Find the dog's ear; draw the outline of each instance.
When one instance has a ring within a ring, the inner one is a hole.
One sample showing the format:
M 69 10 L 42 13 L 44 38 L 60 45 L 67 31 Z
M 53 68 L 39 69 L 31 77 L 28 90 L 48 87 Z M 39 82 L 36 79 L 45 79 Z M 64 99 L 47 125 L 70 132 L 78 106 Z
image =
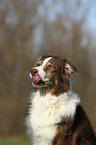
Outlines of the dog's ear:
M 72 74 L 78 74 L 79 73 L 78 69 L 69 61 L 70 60 L 64 59 L 64 72 L 69 76 Z

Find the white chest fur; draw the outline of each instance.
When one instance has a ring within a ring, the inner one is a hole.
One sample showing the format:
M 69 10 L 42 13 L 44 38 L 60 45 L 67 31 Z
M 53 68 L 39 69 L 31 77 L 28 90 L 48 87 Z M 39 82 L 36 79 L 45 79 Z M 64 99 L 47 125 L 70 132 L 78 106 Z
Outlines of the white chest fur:
M 76 107 L 79 103 L 80 101 L 77 95 L 71 92 L 65 93 L 57 97 L 56 96 L 52 96 L 49 93 L 44 96 L 41 96 L 39 92 L 37 92 L 32 94 L 31 99 L 32 106 L 30 106 L 29 115 L 27 118 L 28 130 L 28 131 L 31 136 L 31 137 L 34 141 L 33 145 L 50 145 L 56 129 L 56 125 L 55 124 L 60 122 L 62 117 L 73 117 L 75 113 L 76 109 Z

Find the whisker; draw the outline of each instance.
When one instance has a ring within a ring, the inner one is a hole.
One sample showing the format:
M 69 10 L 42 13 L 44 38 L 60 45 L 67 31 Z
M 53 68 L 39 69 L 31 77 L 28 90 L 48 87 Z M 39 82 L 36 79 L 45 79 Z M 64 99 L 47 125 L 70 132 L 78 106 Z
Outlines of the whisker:
M 25 73 L 25 77 L 29 79 L 30 77 L 30 72 L 26 72 L 28 73 Z
M 29 75 L 30 73 L 31 72 L 26 72 L 25 75 Z

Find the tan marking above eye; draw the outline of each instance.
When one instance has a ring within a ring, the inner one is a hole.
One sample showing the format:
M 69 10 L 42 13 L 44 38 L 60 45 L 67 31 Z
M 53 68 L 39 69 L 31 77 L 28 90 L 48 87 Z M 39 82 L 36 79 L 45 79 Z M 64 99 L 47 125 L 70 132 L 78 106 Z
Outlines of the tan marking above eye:
M 53 65 L 49 62 L 48 64 L 47 62 L 47 67 L 49 68 L 53 68 Z

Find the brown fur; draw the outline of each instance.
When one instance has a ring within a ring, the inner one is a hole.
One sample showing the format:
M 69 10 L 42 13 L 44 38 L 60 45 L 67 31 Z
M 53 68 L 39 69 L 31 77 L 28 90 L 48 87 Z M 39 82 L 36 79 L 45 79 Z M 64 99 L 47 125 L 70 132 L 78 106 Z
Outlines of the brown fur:
M 92 128 L 88 119 L 83 109 L 80 105 L 78 105 L 76 111 L 76 116 L 75 114 L 74 120 L 70 119 L 70 118 L 66 120 L 67 119 L 63 119 L 63 124 L 62 121 L 59 123 L 57 128 L 56 133 L 52 142 L 52 145 L 96 145 L 96 138 Z
M 52 142 L 52 145 L 96 145 L 96 138 L 93 130 L 90 124 L 88 117 L 87 117 L 85 112 L 81 106 L 79 105 L 78 104 L 74 118 L 64 118 L 62 117 L 61 121 L 56 124 L 57 128 L 54 135 Z M 50 79 L 49 85 L 45 88 L 52 94 L 50 95 L 54 95 L 58 97 L 61 94 L 65 92 L 68 92 L 70 88 L 70 84 L 69 79 L 72 73 L 76 74 L 79 73 L 78 69 L 69 61 L 67 59 L 63 59 L 59 57 L 55 56 L 49 56 L 48 55 L 40 57 L 36 65 L 36 66 L 41 65 L 44 59 L 48 57 L 52 57 L 52 58 L 46 65 L 44 69 Z M 37 90 L 42 90 L 41 93 L 45 93 L 43 92 L 43 88 L 41 88 Z

